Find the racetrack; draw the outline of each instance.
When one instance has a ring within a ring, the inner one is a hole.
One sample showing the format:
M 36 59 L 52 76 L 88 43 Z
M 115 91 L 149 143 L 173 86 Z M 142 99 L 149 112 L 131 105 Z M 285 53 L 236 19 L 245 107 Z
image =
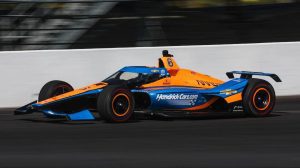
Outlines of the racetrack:
M 100 121 L 73 122 L 67 121 L 45 119 L 42 115 L 38 114 L 22 116 L 14 116 L 10 109 L 3 109 L 0 113 L 0 167 L 28 167 L 32 168 L 59 167 L 68 167 L 72 168 L 83 167 L 93 167 L 102 168 L 114 167 L 118 168 L 123 167 L 137 168 L 150 167 L 176 167 L 180 168 L 191 167 L 250 167 L 266 167 L 275 168 L 300 167 L 300 97 L 295 97 L 279 98 L 275 112 L 270 117 L 262 118 L 250 118 L 240 115 L 216 117 L 202 117 L 194 119 L 156 120 L 143 119 L 128 123 L 118 124 L 111 124 Z

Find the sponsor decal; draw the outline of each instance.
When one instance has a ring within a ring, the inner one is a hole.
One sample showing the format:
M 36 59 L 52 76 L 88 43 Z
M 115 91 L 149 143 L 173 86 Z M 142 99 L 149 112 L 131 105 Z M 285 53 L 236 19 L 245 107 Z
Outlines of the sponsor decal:
M 151 72 L 156 73 L 160 71 L 156 69 L 152 69 Z
M 171 58 L 168 58 L 167 61 L 169 66 L 172 67 L 173 67 L 173 63 Z
M 237 92 L 237 90 L 227 89 L 225 90 L 220 91 L 220 94 L 230 95 L 238 93 Z
M 175 93 L 171 94 L 158 94 L 156 95 L 156 99 L 158 102 L 161 101 L 166 101 L 171 105 L 182 105 L 186 106 L 186 105 L 190 106 L 194 106 L 196 104 L 198 97 L 198 95 L 194 94 L 186 94 Z M 202 99 L 201 100 L 202 102 Z
M 237 105 L 233 107 L 233 112 L 242 112 L 243 110 L 243 106 Z
M 165 100 L 196 100 L 198 97 L 198 95 L 194 94 L 181 94 L 175 93 L 177 94 L 157 94 L 156 99 L 158 100 L 156 101 Z
M 199 80 L 196 80 L 198 84 L 199 85 L 206 86 L 204 85 L 213 86 L 218 86 L 219 84 L 211 82 Z
M 170 83 L 170 78 L 164 78 L 163 83 L 165 85 L 169 85 Z

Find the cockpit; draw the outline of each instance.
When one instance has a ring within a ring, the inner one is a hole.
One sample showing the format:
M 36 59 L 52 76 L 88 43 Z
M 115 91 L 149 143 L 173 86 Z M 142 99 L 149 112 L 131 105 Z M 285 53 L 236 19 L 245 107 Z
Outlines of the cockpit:
M 125 84 L 129 86 L 136 87 L 140 86 L 141 85 L 153 82 L 166 77 L 170 75 L 169 74 L 168 71 L 164 68 L 160 68 L 140 66 L 129 66 L 121 69 L 109 77 L 102 81 L 111 84 Z

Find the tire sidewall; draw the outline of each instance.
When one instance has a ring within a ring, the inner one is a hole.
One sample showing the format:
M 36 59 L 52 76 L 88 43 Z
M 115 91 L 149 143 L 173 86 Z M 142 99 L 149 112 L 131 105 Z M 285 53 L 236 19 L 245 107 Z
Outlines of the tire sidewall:
M 269 115 L 272 111 L 275 105 L 276 99 L 275 92 L 273 88 L 270 83 L 264 80 L 258 79 L 249 79 L 248 85 L 245 90 L 243 97 L 243 103 L 244 109 L 247 115 L 258 117 L 263 117 Z M 253 99 L 253 97 L 256 91 L 261 88 L 265 89 L 269 92 L 270 100 L 268 105 L 266 109 L 262 110 L 257 109 L 254 104 Z
M 72 86 L 66 82 L 57 80 L 52 80 L 54 81 L 51 81 L 45 84 L 42 88 L 39 94 L 38 101 L 42 101 L 52 97 L 57 96 L 56 94 L 55 96 L 55 90 L 56 92 L 58 88 L 63 87 L 67 88 L 70 91 L 74 90 Z
M 97 104 L 97 109 L 99 113 L 100 116 L 104 118 L 103 119 L 109 122 L 124 122 L 128 121 L 131 117 L 133 113 L 134 103 L 133 95 L 132 94 L 126 87 L 120 86 L 116 85 L 118 86 L 109 86 L 106 88 L 104 88 L 103 92 L 100 93 L 98 97 Z M 113 111 L 112 102 L 113 104 L 113 99 L 120 94 L 125 94 L 128 98 L 129 104 L 128 108 L 128 112 L 124 115 L 122 116 L 117 116 Z

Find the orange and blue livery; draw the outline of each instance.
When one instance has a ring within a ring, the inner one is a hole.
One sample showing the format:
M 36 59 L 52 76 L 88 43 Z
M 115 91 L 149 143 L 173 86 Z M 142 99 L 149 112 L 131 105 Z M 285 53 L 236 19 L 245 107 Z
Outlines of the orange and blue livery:
M 38 100 L 24 106 L 15 110 L 15 114 L 27 114 L 35 112 L 39 112 L 50 118 L 66 118 L 70 120 L 95 120 L 95 112 L 99 113 L 100 117 L 109 122 L 125 122 L 129 120 L 135 112 L 164 117 L 192 116 L 213 113 L 221 114 L 225 112 L 227 113 L 244 112 L 248 115 L 261 117 L 270 114 L 274 107 L 276 100 L 275 91 L 271 84 L 264 80 L 252 77 L 255 76 L 268 76 L 278 82 L 281 82 L 280 78 L 275 74 L 259 72 L 239 71 L 234 71 L 226 73 L 230 80 L 228 81 L 223 81 L 207 75 L 179 67 L 174 58 L 167 50 L 164 50 L 161 57 L 159 58 L 157 67 L 136 66 L 126 66 L 102 81 L 98 83 L 74 90 L 72 86 L 66 82 L 57 80 L 51 81 L 44 85 L 39 94 Z M 235 74 L 241 75 L 235 78 Z

